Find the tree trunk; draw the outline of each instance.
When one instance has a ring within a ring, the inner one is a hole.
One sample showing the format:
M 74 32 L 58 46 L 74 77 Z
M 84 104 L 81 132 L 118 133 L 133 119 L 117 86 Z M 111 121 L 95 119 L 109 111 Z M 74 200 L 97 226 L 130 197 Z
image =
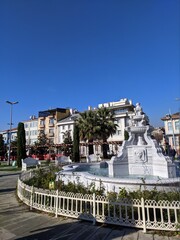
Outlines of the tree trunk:
M 106 142 L 106 138 L 105 140 L 104 138 L 102 147 L 103 155 L 103 159 L 107 159 L 108 158 L 107 149 L 108 151 L 108 146 Z
M 80 162 L 80 158 L 79 145 L 79 130 L 77 126 L 75 125 L 74 129 L 73 138 L 73 156 L 72 160 L 75 162 Z
M 88 147 L 89 149 L 89 155 L 94 154 L 93 141 L 94 140 L 89 140 L 88 144 L 89 143 Z

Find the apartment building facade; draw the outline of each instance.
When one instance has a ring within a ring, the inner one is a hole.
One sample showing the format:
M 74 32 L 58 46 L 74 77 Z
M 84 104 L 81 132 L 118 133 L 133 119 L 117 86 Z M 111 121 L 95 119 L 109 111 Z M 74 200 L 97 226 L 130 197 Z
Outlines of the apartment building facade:
M 26 145 L 29 146 L 34 145 L 35 142 L 37 142 L 38 136 L 38 118 L 36 116 L 32 115 L 29 120 L 23 121 L 24 125 L 25 132 L 26 138 Z
M 23 121 L 26 134 L 26 143 L 27 147 L 34 145 L 34 143 L 38 141 L 38 136 L 41 131 L 45 133 L 49 141 L 49 143 L 54 149 L 57 154 L 58 146 L 64 144 L 64 135 L 68 130 L 73 140 L 74 126 L 75 122 L 80 115 L 77 110 L 66 108 L 56 108 L 54 109 L 49 109 L 42 111 L 37 112 L 39 117 L 31 116 L 29 120 Z M 86 110 L 94 110 L 105 107 L 112 111 L 117 128 L 116 133 L 109 137 L 107 140 L 109 147 L 109 154 L 117 154 L 121 145 L 124 140 L 124 133 L 125 129 L 129 124 L 129 120 L 134 114 L 134 106 L 131 100 L 125 98 L 115 102 L 110 102 L 98 104 L 98 106 L 94 108 L 90 107 Z M 179 125 L 180 117 L 179 113 L 170 115 L 172 117 L 166 116 L 161 119 L 164 121 L 165 130 L 165 134 L 168 138 L 169 144 L 179 152 L 179 139 L 180 129 Z M 102 150 L 101 142 L 95 141 L 94 148 L 94 152 L 101 154 Z M 87 155 L 87 146 L 81 141 L 81 155 Z M 8 144 L 9 134 L 8 136 L 9 129 L 1 132 L 3 135 L 6 144 Z M 17 136 L 17 129 L 12 129 L 11 140 L 12 142 Z
M 9 129 L 7 130 L 0 131 L 0 134 L 2 134 L 3 138 L 5 144 L 9 144 L 9 140 L 11 139 L 11 142 L 16 141 L 17 137 L 17 128 L 12 128 L 11 130 L 11 134 Z
M 70 109 L 62 108 L 56 108 L 54 109 L 50 109 L 43 111 L 39 111 L 38 116 L 38 132 L 43 131 L 46 135 L 49 140 L 49 144 L 56 144 L 57 134 L 57 122 L 69 116 L 70 114 Z
M 178 113 L 170 114 L 169 114 L 161 118 L 161 119 L 164 123 L 165 133 L 165 137 L 172 149 L 175 149 L 178 155 L 180 155 L 180 112 L 176 112 Z
M 124 131 L 126 126 L 128 126 L 129 122 L 130 116 L 134 114 L 134 105 L 133 105 L 131 100 L 125 99 L 121 99 L 120 101 L 116 102 L 111 102 L 107 103 L 99 104 L 97 108 L 96 108 L 88 107 L 88 110 L 95 110 L 98 108 L 102 108 L 105 107 L 111 110 L 115 118 L 114 120 L 118 126 L 117 129 L 116 133 L 112 136 L 108 138 L 109 148 L 109 154 L 115 154 L 118 152 L 121 145 L 124 139 Z M 81 115 L 78 113 L 71 113 L 71 115 L 64 119 L 59 121 L 56 125 L 57 127 L 57 131 L 56 144 L 59 145 L 63 144 L 64 140 L 64 132 L 69 131 L 72 138 L 73 140 L 73 135 L 75 120 Z M 102 143 L 99 141 L 94 141 L 94 151 L 97 155 L 102 153 Z M 86 156 L 88 153 L 88 149 L 86 145 L 82 142 L 81 143 L 80 142 L 81 146 L 80 152 L 82 156 Z

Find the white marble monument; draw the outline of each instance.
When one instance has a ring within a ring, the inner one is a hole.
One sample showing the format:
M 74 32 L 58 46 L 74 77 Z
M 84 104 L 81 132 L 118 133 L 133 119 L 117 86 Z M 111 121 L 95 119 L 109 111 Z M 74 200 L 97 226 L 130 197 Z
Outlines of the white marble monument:
M 147 116 L 143 111 L 139 103 L 137 103 L 134 110 L 135 114 L 130 120 L 130 124 L 126 129 L 129 134 L 129 139 L 123 142 L 119 155 L 112 157 L 109 163 L 108 162 L 109 168 L 109 176 L 111 177 L 126 176 L 131 175 L 148 176 L 146 175 L 153 176 L 157 176 L 163 178 L 176 178 L 176 168 L 170 157 L 163 155 L 162 150 L 157 143 L 156 140 L 152 139 L 150 135 L 153 128 L 149 124 L 149 120 Z

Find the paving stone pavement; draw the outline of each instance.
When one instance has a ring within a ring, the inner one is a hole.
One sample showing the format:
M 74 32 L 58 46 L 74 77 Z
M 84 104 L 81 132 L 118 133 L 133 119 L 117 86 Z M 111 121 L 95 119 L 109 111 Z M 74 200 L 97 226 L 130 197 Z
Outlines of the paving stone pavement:
M 175 240 L 179 239 L 180 240 L 180 236 L 172 237 L 162 236 L 148 232 L 145 234 L 140 230 L 129 228 L 105 225 L 99 225 L 93 226 L 92 222 L 81 221 L 74 219 L 69 218 L 61 217 L 56 218 L 52 215 L 36 211 L 30 211 L 29 207 L 19 202 L 16 196 L 16 185 L 19 173 L 7 172 L 1 171 L 0 174 L 0 240 L 69 240 Z

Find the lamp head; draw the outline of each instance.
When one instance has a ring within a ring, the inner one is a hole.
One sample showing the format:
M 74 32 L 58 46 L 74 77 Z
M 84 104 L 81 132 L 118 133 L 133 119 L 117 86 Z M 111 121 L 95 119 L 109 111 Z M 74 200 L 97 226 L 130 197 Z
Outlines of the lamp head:
M 14 102 L 6 101 L 6 103 L 13 105 L 13 104 L 17 104 L 18 102 L 19 101 Z

